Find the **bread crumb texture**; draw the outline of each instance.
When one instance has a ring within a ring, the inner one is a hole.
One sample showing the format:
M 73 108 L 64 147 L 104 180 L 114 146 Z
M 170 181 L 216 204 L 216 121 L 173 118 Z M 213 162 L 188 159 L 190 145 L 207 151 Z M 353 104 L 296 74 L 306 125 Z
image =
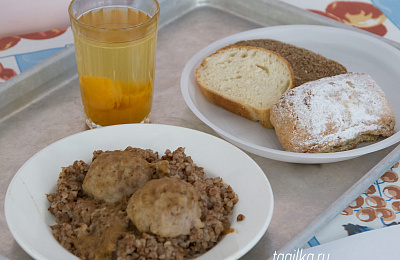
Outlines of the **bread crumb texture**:
M 218 50 L 214 53 L 203 59 L 202 63 L 196 71 L 196 79 L 203 95 L 212 103 L 236 114 L 254 121 L 259 121 L 264 127 L 273 128 L 269 120 L 270 108 L 278 101 L 282 94 L 294 87 L 294 78 L 292 70 L 288 62 L 278 54 L 268 50 L 255 47 L 233 46 L 228 46 Z
M 224 48 L 213 55 L 206 58 L 199 70 L 198 76 L 202 84 L 215 91 L 243 103 L 251 104 L 256 107 L 262 108 L 269 105 L 276 100 L 290 87 L 291 83 L 290 71 L 280 57 L 273 53 L 255 48 Z
M 376 140 L 378 136 L 391 136 L 394 131 L 395 120 L 392 109 L 383 92 L 376 82 L 368 75 L 361 73 L 347 73 L 306 83 L 287 92 L 271 110 L 271 121 L 275 128 L 278 138 L 285 150 L 295 152 L 335 152 L 355 148 L 359 142 Z
M 295 85 L 296 87 L 310 81 L 313 81 L 322 78 L 347 73 L 347 70 L 345 66 L 333 60 L 327 58 L 317 53 L 311 51 L 307 49 L 283 42 L 271 39 L 255 39 L 253 40 L 248 40 L 236 42 L 234 46 L 251 46 L 263 48 L 277 53 L 287 60 L 292 67 L 295 80 Z

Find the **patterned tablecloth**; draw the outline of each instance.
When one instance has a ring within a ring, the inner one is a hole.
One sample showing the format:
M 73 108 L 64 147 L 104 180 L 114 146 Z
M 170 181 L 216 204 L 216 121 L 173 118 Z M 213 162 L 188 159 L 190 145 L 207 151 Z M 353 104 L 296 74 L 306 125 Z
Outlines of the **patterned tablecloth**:
M 399 180 L 400 170 L 399 166 L 400 162 L 399 160 L 377 180 L 371 186 L 318 233 L 311 239 L 305 247 L 311 246 L 311 247 L 342 238 L 363 232 L 376 229 L 390 226 L 400 224 L 400 178 Z
M 364 30 L 381 36 L 394 41 L 400 42 L 400 1 L 396 0 L 372 0 L 350 1 L 315 0 L 280 0 L 287 3 L 310 11 L 324 16 Z
M 0 88 L 2 82 L 4 82 L 44 60 L 70 45 L 73 44 L 73 35 L 70 27 L 66 28 L 62 28 L 41 32 L 0 38 Z
M 312 239 L 308 243 L 305 247 L 317 245 L 362 232 L 398 224 L 400 223 L 400 174 L 399 161 L 389 169 L 362 194 L 329 224 Z M 329 0 L 281 0 L 290 4 L 362 29 L 400 43 L 400 0 L 333 1 Z M 74 43 L 70 27 L 41 32 L 0 38 L 0 84 L 21 73 L 64 48 Z

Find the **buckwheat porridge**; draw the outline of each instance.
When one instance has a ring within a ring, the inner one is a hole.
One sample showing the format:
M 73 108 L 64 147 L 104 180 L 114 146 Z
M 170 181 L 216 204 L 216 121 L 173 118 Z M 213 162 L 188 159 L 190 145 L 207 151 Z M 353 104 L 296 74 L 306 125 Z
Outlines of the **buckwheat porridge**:
M 190 157 L 186 155 L 183 147 L 173 151 L 168 150 L 160 157 L 155 151 L 129 147 L 122 151 L 94 151 L 91 165 L 81 161 L 76 161 L 71 165 L 62 169 L 58 179 L 56 192 L 46 195 L 50 203 L 49 211 L 55 216 L 56 225 L 50 227 L 54 236 L 62 246 L 81 259 L 181 259 L 194 258 L 215 246 L 225 234 L 231 232 L 229 217 L 232 213 L 234 205 L 238 202 L 238 197 L 230 186 L 224 183 L 221 178 L 206 178 L 203 168 L 196 165 Z

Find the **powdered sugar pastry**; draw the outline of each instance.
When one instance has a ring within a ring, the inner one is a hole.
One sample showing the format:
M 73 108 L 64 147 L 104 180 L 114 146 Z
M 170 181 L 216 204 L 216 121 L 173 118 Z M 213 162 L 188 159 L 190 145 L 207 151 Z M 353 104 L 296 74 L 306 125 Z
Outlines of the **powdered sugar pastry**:
M 393 131 L 394 121 L 393 113 L 389 104 L 382 90 L 370 76 L 360 73 L 347 73 L 306 83 L 286 93 L 274 108 L 272 117 L 276 117 L 275 121 L 281 120 L 285 121 L 282 125 L 291 132 L 291 136 L 278 133 L 280 126 L 276 123 L 275 127 L 277 131 L 278 138 L 290 139 L 291 145 L 298 147 L 293 151 L 301 152 L 305 152 L 302 147 L 308 147 L 309 151 L 318 150 L 329 145 L 336 145 L 345 141 L 354 139 L 361 134 L 365 134 L 378 135 L 382 134 L 382 128 L 387 127 L 387 120 L 392 129 L 388 131 Z

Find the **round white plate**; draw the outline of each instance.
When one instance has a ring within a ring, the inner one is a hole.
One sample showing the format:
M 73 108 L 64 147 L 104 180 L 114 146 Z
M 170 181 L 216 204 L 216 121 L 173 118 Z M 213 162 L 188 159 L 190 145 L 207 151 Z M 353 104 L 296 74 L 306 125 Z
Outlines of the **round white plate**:
M 15 239 L 23 249 L 35 259 L 78 259 L 60 245 L 53 237 L 49 226 L 55 224 L 53 215 L 48 212 L 49 203 L 45 194 L 55 192 L 57 180 L 62 167 L 70 165 L 76 160 L 82 160 L 90 164 L 93 151 L 98 150 L 117 150 L 124 149 L 129 146 L 158 151 L 161 157 L 167 148 L 172 151 L 180 147 L 185 147 L 185 153 L 191 157 L 197 165 L 203 167 L 207 177 L 222 177 L 225 183 L 232 187 L 239 197 L 239 201 L 236 205 L 230 220 L 236 232 L 226 235 L 217 246 L 197 259 L 238 259 L 247 252 L 261 239 L 268 227 L 273 213 L 273 193 L 269 182 L 261 168 L 246 154 L 238 148 L 219 138 L 194 130 L 173 126 L 149 124 L 134 124 L 106 127 L 82 132 L 63 139 L 47 147 L 35 155 L 24 164 L 16 174 L 10 184 L 5 198 L 5 213 L 8 226 Z M 240 222 L 235 221 L 238 214 L 245 214 L 245 220 Z
M 184 69 L 181 78 L 181 91 L 186 102 L 195 115 L 225 139 L 237 146 L 247 151 L 264 157 L 282 161 L 298 163 L 327 163 L 350 159 L 385 148 L 400 141 L 400 51 L 385 42 L 365 34 L 339 28 L 309 25 L 290 25 L 269 27 L 247 31 L 226 37 L 211 44 L 200 51 L 189 60 Z M 195 71 L 199 66 L 203 58 L 214 52 L 218 49 L 241 40 L 257 39 L 268 38 L 278 40 L 311 50 L 343 64 L 350 72 L 361 72 L 371 75 L 384 91 L 392 107 L 397 123 L 394 135 L 381 141 L 370 144 L 364 144 L 353 150 L 326 154 L 307 154 L 288 152 L 284 151 L 277 138 L 274 130 L 263 128 L 259 123 L 250 121 L 227 111 L 207 101 L 201 93 L 195 78 Z

